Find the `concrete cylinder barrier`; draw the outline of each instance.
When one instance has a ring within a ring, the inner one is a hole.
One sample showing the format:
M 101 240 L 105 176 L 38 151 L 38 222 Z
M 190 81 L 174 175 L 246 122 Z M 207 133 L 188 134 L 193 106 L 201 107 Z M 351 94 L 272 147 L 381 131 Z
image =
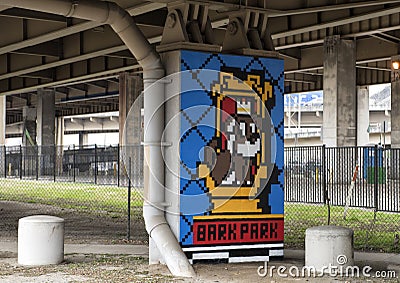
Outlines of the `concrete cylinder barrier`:
M 306 229 L 305 248 L 305 266 L 315 268 L 316 271 L 326 273 L 335 272 L 339 274 L 346 272 L 346 268 L 350 266 L 354 266 L 353 234 L 353 230 L 344 227 L 327 225 L 325 226 L 319 226 Z
M 30 216 L 19 219 L 18 232 L 18 264 L 25 265 L 41 265 L 60 264 L 64 259 L 64 219 L 58 217 L 45 215 L 33 215 L 35 216 Z

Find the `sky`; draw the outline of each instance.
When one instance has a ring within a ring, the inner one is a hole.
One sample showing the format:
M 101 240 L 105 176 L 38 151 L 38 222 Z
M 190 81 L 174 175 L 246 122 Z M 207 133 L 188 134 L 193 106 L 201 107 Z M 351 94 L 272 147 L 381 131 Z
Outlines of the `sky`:
M 381 91 L 386 87 L 390 85 L 391 84 L 381 84 L 377 85 L 370 85 L 369 88 L 370 96 Z

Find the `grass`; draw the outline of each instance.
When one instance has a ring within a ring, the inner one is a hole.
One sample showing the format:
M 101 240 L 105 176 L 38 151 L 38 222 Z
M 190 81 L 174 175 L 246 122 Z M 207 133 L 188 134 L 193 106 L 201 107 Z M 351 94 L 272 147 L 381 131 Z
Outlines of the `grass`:
M 53 205 L 64 208 L 70 208 L 81 211 L 92 211 L 112 213 L 118 214 L 126 212 L 128 195 L 127 188 L 112 186 L 102 186 L 90 184 L 78 183 L 70 183 L 38 181 L 1 179 L 0 184 L 0 199 L 10 201 L 17 201 Z M 142 197 L 138 190 L 132 189 L 131 202 L 132 207 L 138 207 L 142 206 Z
M 127 188 L 112 186 L 102 186 L 80 183 L 45 182 L 26 180 L 0 179 L 0 199 L 2 200 L 34 203 L 51 205 L 63 208 L 68 208 L 84 212 L 106 213 L 113 217 L 125 216 L 127 206 Z M 356 208 L 349 208 L 346 220 L 343 219 L 343 207 L 331 207 L 331 224 L 349 227 L 354 230 L 354 247 L 359 250 L 373 250 L 389 252 L 400 252 L 399 247 L 395 247 L 394 242 L 395 235 L 400 233 L 400 213 L 394 213 L 376 212 L 376 216 L 372 210 Z M 305 230 L 310 227 L 327 224 L 328 210 L 324 205 L 317 205 L 297 203 L 285 203 L 285 242 L 287 246 L 300 248 L 304 247 Z M 142 196 L 138 190 L 133 189 L 131 201 L 133 213 L 141 214 Z
M 400 252 L 399 246 L 394 244 L 395 234 L 400 235 L 400 213 L 393 213 L 377 212 L 375 216 L 373 209 L 351 208 L 348 210 L 346 220 L 343 217 L 344 207 L 333 206 L 331 210 L 330 224 L 352 228 L 354 231 L 354 247 L 358 250 L 371 250 L 387 252 Z M 304 247 L 305 230 L 310 227 L 321 225 L 327 225 L 328 221 L 328 211 L 327 207 L 323 205 L 319 205 L 292 203 L 285 203 L 285 244 L 292 247 Z

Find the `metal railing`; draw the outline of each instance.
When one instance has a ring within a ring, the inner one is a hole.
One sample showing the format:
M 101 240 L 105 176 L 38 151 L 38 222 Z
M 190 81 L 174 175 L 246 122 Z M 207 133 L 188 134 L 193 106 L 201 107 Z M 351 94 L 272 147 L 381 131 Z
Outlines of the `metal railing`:
M 77 223 L 79 227 L 72 231 L 80 231 L 66 236 L 72 239 L 76 239 L 76 233 L 85 233 L 85 226 L 92 241 L 94 236 L 117 240 L 123 238 L 144 242 L 147 238 L 142 215 L 143 193 L 143 148 L 139 146 L 124 147 L 116 146 L 101 147 L 97 146 L 77 147 L 4 147 L 0 148 L 0 218 L 0 238 L 4 233 L 16 235 L 18 218 L 31 213 L 53 214 L 65 218 L 68 223 Z M 394 240 L 400 235 L 400 149 L 377 147 L 346 147 L 328 148 L 324 146 L 285 147 L 284 173 L 285 179 L 285 245 L 299 248 L 304 247 L 304 233 L 307 228 L 318 225 L 332 224 L 351 227 L 355 232 L 355 248 L 360 249 L 369 249 L 399 252 L 399 247 L 394 246 Z M 356 177 L 352 183 L 355 169 L 359 168 Z M 83 219 L 88 219 L 86 224 L 82 224 Z
M 383 148 L 378 146 L 368 147 L 344 147 L 328 148 L 324 146 L 314 146 L 312 147 L 291 147 L 285 148 L 285 201 L 292 202 L 317 203 L 327 203 L 329 197 L 330 205 L 344 206 L 347 197 L 350 193 L 350 201 L 349 206 L 353 207 L 372 208 L 377 211 L 400 212 L 399 198 L 400 194 L 400 149 Z M 358 170 L 353 189 L 350 190 L 351 181 L 357 166 Z
M 0 177 L 5 178 L 14 178 L 34 180 L 51 180 L 55 182 L 68 182 L 91 183 L 101 185 L 107 185 L 128 186 L 128 175 L 131 175 L 131 180 L 135 186 L 142 187 L 142 165 L 143 155 L 141 146 L 83 146 L 79 147 L 73 146 L 66 147 L 50 146 L 14 146 L 8 147 L 4 146 L 0 148 Z M 127 174 L 128 168 L 131 168 L 131 174 Z M 128 156 L 132 157 L 129 162 Z
M 360 249 L 371 249 L 395 252 L 400 252 L 400 247 L 395 243 L 400 234 L 400 149 L 378 147 L 377 145 L 370 147 L 342 147 L 328 148 L 324 146 L 302 147 L 291 147 L 285 148 L 285 225 L 291 229 L 289 234 L 286 230 L 288 242 L 302 247 L 304 238 L 297 238 L 293 235 L 303 235 L 307 228 L 313 226 L 331 224 L 350 227 L 354 230 L 355 248 Z

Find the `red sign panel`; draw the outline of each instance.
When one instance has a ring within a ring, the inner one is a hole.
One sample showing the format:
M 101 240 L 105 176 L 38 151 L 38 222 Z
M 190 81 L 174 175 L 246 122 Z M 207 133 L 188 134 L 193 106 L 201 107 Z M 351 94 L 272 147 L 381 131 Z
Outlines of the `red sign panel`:
M 230 220 L 200 221 L 194 221 L 193 228 L 194 235 L 193 244 L 197 245 L 208 244 L 218 244 L 241 243 L 273 242 L 278 241 L 283 241 L 284 235 L 284 223 L 283 219 L 263 219 L 253 220 L 247 219 L 249 220 L 240 220 L 234 221 Z

